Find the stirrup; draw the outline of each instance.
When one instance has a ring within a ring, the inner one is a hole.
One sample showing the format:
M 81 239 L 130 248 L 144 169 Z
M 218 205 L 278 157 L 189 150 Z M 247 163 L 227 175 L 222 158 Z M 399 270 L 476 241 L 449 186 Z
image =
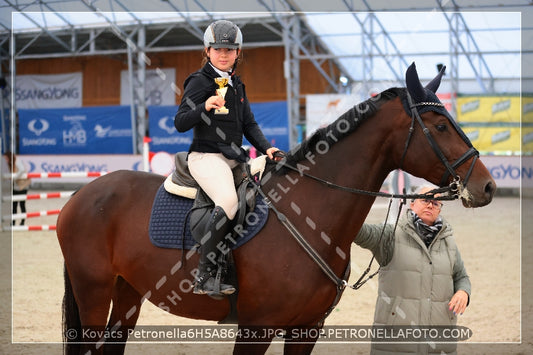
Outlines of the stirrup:
M 210 296 L 224 295 L 228 295 L 232 294 L 237 290 L 232 285 L 224 284 L 220 284 L 220 291 L 219 291 L 212 289 L 204 288 L 205 284 L 199 284 L 197 281 L 194 286 L 193 293 L 196 294 L 203 295 L 201 294 L 206 294 Z
M 210 271 L 200 276 L 196 281 L 194 285 L 193 294 L 206 294 L 213 297 L 225 295 L 230 295 L 236 291 L 235 287 L 231 285 L 222 283 L 220 282 L 220 278 L 217 272 L 217 276 L 213 275 L 215 271 Z

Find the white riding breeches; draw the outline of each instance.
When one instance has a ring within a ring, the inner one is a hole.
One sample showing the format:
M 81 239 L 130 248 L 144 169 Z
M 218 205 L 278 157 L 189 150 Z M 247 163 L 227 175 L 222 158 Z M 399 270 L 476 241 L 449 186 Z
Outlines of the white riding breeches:
M 235 217 L 238 206 L 238 199 L 236 190 L 234 184 L 232 169 L 239 164 L 237 161 L 226 158 L 220 153 L 212 153 L 190 152 L 188 158 L 188 165 L 190 173 L 200 186 L 216 205 L 222 207 L 228 218 L 231 220 Z

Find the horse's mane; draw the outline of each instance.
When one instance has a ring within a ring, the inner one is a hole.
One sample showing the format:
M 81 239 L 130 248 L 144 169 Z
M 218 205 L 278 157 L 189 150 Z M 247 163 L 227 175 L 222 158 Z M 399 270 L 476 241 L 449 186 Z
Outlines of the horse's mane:
M 377 95 L 370 98 L 365 101 L 354 106 L 326 127 L 321 128 L 314 132 L 310 137 L 294 148 L 289 151 L 286 156 L 286 163 L 293 165 L 302 160 L 310 153 L 315 153 L 319 144 L 330 147 L 357 129 L 363 120 L 373 116 L 384 103 L 399 96 L 402 100 L 406 97 L 405 88 L 390 88 Z

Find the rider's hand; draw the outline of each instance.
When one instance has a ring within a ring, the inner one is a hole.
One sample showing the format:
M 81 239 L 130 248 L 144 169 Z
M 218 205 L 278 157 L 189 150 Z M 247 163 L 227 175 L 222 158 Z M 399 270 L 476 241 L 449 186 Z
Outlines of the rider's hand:
M 270 147 L 272 148 L 267 149 L 266 154 L 267 152 L 267 155 L 270 159 L 275 161 L 277 162 L 283 159 L 284 155 L 285 155 L 282 151 L 275 147 Z M 274 154 L 277 152 L 279 152 L 279 154 Z

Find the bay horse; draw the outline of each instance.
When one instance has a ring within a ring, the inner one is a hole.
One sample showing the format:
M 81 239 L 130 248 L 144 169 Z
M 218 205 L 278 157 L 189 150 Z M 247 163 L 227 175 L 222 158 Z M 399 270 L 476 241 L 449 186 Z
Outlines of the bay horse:
M 391 88 L 353 107 L 327 127 L 319 129 L 311 137 L 289 152 L 281 164 L 272 163 L 259 184 L 277 213 L 272 211 L 263 229 L 251 240 L 233 251 L 239 290 L 236 304 L 238 331 L 257 326 L 271 326 L 283 329 L 294 327 L 321 327 L 325 317 L 345 289 L 331 279 L 346 281 L 351 243 L 364 221 L 376 197 L 368 194 L 349 193 L 356 189 L 377 193 L 388 174 L 398 168 L 440 186 L 455 186 L 465 207 L 480 207 L 491 203 L 496 184 L 468 139 L 434 94 L 441 81 L 443 70 L 425 86 L 421 85 L 414 63 L 406 71 L 406 88 Z M 81 329 L 131 329 L 135 327 L 143 301 L 147 301 L 177 316 L 214 321 L 223 321 L 230 311 L 230 302 L 192 293 L 193 276 L 198 263 L 198 253 L 156 247 L 149 241 L 148 228 L 154 196 L 165 178 L 155 174 L 132 171 L 117 171 L 100 177 L 82 188 L 69 199 L 58 217 L 57 234 L 65 262 L 64 328 L 66 332 L 78 331 L 78 338 L 64 333 L 66 353 L 124 353 L 126 338 L 85 342 L 80 336 Z M 285 354 L 310 354 L 318 338 L 310 332 L 285 338 Z M 273 339 L 273 335 L 254 343 L 237 336 L 233 354 L 264 354 Z M 282 214 L 314 250 L 331 274 L 327 274 L 305 251 L 276 213 Z

